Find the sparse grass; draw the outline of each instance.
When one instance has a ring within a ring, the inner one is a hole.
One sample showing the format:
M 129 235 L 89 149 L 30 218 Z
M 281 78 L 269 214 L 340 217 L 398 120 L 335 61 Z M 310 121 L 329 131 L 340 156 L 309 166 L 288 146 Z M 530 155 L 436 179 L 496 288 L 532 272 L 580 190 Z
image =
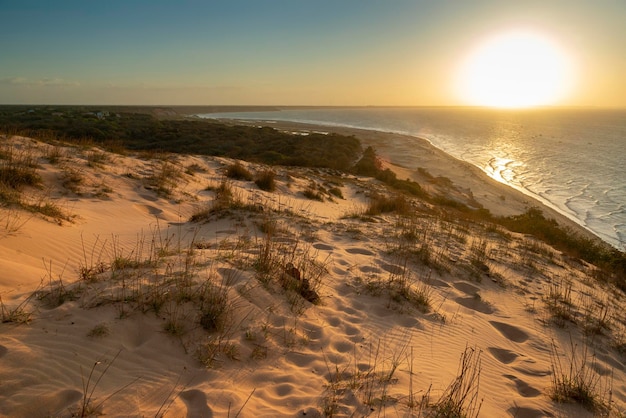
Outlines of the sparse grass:
M 369 200 L 369 204 L 365 212 L 365 215 L 374 216 L 386 213 L 396 213 L 401 215 L 410 214 L 412 210 L 411 202 L 403 195 L 386 196 L 381 194 L 373 194 Z
M 302 192 L 304 196 L 308 199 L 312 200 L 316 200 L 322 202 L 324 201 L 324 196 L 320 191 L 315 188 L 311 187 L 308 187 Z
M 50 164 L 55 165 L 59 163 L 63 159 L 67 157 L 67 154 L 63 148 L 63 147 L 56 145 L 51 145 L 46 148 L 45 157 L 49 162 Z
M 208 190 L 214 191 L 215 197 L 213 201 L 201 206 L 194 212 L 190 218 L 190 222 L 209 222 L 213 217 L 220 218 L 230 215 L 233 215 L 235 211 L 247 211 L 255 213 L 263 211 L 263 207 L 259 205 L 244 202 L 240 192 L 236 189 L 230 181 L 225 179 L 216 187 L 209 187 Z
M 593 363 L 596 359 L 590 361 L 591 357 L 588 352 L 587 344 L 580 348 L 570 339 L 570 355 L 566 360 L 566 364 L 562 364 L 561 357 L 555 341 L 551 345 L 551 365 L 552 369 L 550 395 L 551 399 L 557 402 L 574 402 L 580 404 L 588 410 L 598 414 L 606 411 L 608 407 L 606 400 L 608 389 L 601 386 L 601 377 L 594 371 Z
M 255 184 L 262 190 L 266 191 L 271 192 L 275 191 L 276 187 L 276 171 L 269 169 L 267 169 L 262 171 L 257 174 L 255 180 Z
M 110 158 L 108 154 L 97 149 L 93 149 L 86 153 L 86 157 L 87 165 L 92 168 L 99 167 L 108 162 L 109 162 Z
M 80 186 L 83 185 L 85 180 L 84 175 L 80 169 L 70 165 L 66 165 L 68 166 L 63 167 L 62 182 L 63 186 L 68 190 L 75 194 L 80 194 Z
M 38 300 L 42 301 L 50 308 L 54 308 L 62 305 L 68 301 L 76 300 L 82 290 L 80 284 L 72 286 L 66 286 L 63 282 L 64 267 L 61 272 L 55 275 L 53 272 L 52 260 L 48 263 L 44 263 L 44 267 L 46 271 L 46 275 L 42 281 L 48 281 L 48 285 L 40 290 L 37 294 Z
M 558 327 L 563 328 L 567 322 L 576 323 L 576 316 L 573 308 L 572 295 L 572 282 L 564 279 L 560 279 L 549 284 L 549 287 L 544 295 L 544 302 L 548 311 L 551 315 L 554 322 Z
M 183 177 L 183 170 L 177 165 L 166 160 L 162 160 L 150 178 L 148 178 L 149 186 L 151 188 L 160 196 L 168 198 L 172 197 L 173 192 Z
M 232 303 L 229 300 L 227 289 L 225 285 L 217 285 L 207 280 L 202 286 L 199 293 L 200 309 L 200 324 L 202 328 L 209 332 L 223 332 L 227 326 L 227 322 L 231 314 Z
M 328 272 L 327 268 L 328 258 L 323 262 L 318 262 L 316 255 L 311 249 L 310 245 L 304 245 L 299 239 L 287 244 L 278 241 L 272 232 L 265 234 L 265 238 L 260 241 L 258 255 L 253 265 L 259 281 L 268 288 L 275 282 L 286 292 L 289 303 L 294 312 L 302 313 L 305 308 L 303 300 L 316 304 L 321 302 L 319 292 L 323 278 Z
M 196 357 L 201 364 L 208 368 L 214 368 L 219 361 L 221 354 L 230 360 L 239 360 L 240 353 L 239 348 L 237 345 L 231 342 L 223 341 L 220 339 L 215 340 L 209 340 L 197 346 L 195 353 Z
M 228 166 L 227 167 L 225 173 L 226 177 L 237 180 L 242 180 L 249 181 L 253 180 L 253 176 L 251 172 L 241 164 L 242 163 L 238 161 Z
M 406 301 L 423 313 L 429 312 L 431 308 L 431 300 L 432 288 L 427 282 L 413 279 L 412 271 L 406 266 L 407 260 L 404 260 L 399 272 L 395 273 L 390 273 L 389 278 L 386 284 L 386 290 L 389 292 L 390 298 L 396 301 Z
M 60 224 L 64 221 L 68 222 L 72 222 L 74 217 L 69 214 L 56 203 L 52 200 L 44 197 L 34 203 L 24 204 L 24 208 L 31 212 L 40 214 L 51 219 Z
M 15 208 L 11 207 L 2 207 L 0 204 L 0 239 L 4 238 L 8 236 L 16 234 L 30 219 L 29 217 L 25 217 L 23 213 Z
M 110 330 L 109 326 L 105 323 L 101 323 L 93 327 L 88 333 L 87 336 L 91 338 L 102 338 L 107 336 L 110 335 Z
M 96 403 L 95 392 L 99 385 L 102 379 L 119 356 L 121 352 L 121 350 L 109 361 L 101 359 L 96 360 L 90 370 L 89 374 L 86 378 L 81 367 L 82 387 L 82 398 L 78 407 L 71 412 L 71 417 L 86 417 L 103 415 L 103 407 L 106 401 L 126 389 L 138 380 L 138 378 L 125 385 L 97 402 Z M 96 368 L 102 364 L 107 364 L 97 377 L 96 375 Z
M 613 317 L 613 310 L 611 302 L 607 296 L 603 298 L 595 293 L 584 295 L 579 302 L 582 310 L 582 330 L 586 336 L 604 335 L 612 330 Z
M 453 380 L 440 398 L 435 404 L 431 405 L 426 415 L 428 418 L 467 418 L 478 417 L 482 404 L 482 399 L 479 398 L 479 389 L 481 370 L 481 352 L 478 348 L 466 347 L 465 351 L 461 355 L 457 377 Z
M 492 218 L 492 220 L 514 232 L 518 232 L 530 234 L 573 258 L 584 260 L 597 266 L 607 281 L 611 281 L 622 290 L 626 289 L 626 254 L 605 244 L 601 244 L 595 240 L 580 235 L 566 227 L 561 227 L 555 220 L 545 217 L 539 208 L 531 208 L 525 214 L 503 218 Z
M 10 323 L 21 324 L 30 322 L 32 316 L 32 312 L 27 310 L 27 307 L 35 293 L 32 294 L 32 295 L 22 300 L 18 305 L 14 307 L 10 307 L 4 304 L 4 303 L 0 294 L 0 323 Z
M 57 204 L 53 203 L 51 199 L 43 198 L 24 197 L 24 190 L 30 188 L 38 189 L 42 187 L 43 179 L 36 169 L 38 168 L 36 151 L 30 147 L 19 148 L 11 144 L 3 144 L 0 148 L 0 189 L 0 205 L 9 209 L 13 207 L 50 217 L 57 221 L 71 221 L 71 217 L 64 212 Z
M 267 358 L 268 356 L 268 347 L 264 345 L 256 344 L 255 344 L 253 349 L 249 357 L 255 360 L 262 360 Z
M 10 207 L 11 206 L 23 207 L 26 205 L 23 201 L 22 193 L 25 188 L 39 188 L 42 184 L 42 179 L 40 175 L 37 171 L 37 162 L 33 151 L 29 149 L 19 149 L 11 144 L 3 144 L 0 147 L 0 206 Z
M 33 150 L 28 149 L 19 149 L 11 145 L 3 145 L 0 149 L 0 154 L 2 158 L 0 158 L 0 188 L 7 188 L 12 190 L 19 191 L 26 187 L 40 187 L 42 180 L 37 171 L 38 164 Z

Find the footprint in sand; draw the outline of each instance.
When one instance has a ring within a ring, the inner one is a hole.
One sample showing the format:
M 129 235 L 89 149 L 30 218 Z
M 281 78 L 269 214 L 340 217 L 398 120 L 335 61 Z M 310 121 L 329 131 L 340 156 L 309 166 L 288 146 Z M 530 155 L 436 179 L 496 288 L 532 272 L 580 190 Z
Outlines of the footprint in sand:
M 541 395 L 541 391 L 529 385 L 529 384 L 513 375 L 503 375 L 508 379 L 514 382 L 516 386 L 516 389 L 521 396 L 526 397 L 536 397 Z
M 417 318 L 412 317 L 408 316 L 403 316 L 398 319 L 399 325 L 406 328 L 415 329 L 423 329 L 423 328 Z
M 181 392 L 179 396 L 185 403 L 187 407 L 187 418 L 197 417 L 201 417 L 212 418 L 213 416 L 212 411 L 207 404 L 206 394 L 198 390 L 186 390 L 188 391 Z
M 492 321 L 488 322 L 505 337 L 510 340 L 514 342 L 521 343 L 527 340 L 529 337 L 527 333 L 521 329 L 515 326 L 500 322 Z
M 478 293 L 480 289 L 477 287 L 469 283 L 463 282 L 456 282 L 452 284 L 455 288 L 468 295 L 474 295 Z
M 341 324 L 341 320 L 339 318 L 335 317 L 330 317 L 328 320 L 328 324 L 333 327 L 337 327 Z
M 54 393 L 50 393 L 42 396 L 41 400 L 45 402 L 47 408 L 52 411 L 59 411 L 66 410 L 70 408 L 75 404 L 81 400 L 83 396 L 81 392 L 71 389 L 63 389 L 65 390 L 60 390 Z
M 312 364 L 316 361 L 315 357 L 307 355 L 302 353 L 296 352 L 290 352 L 284 355 L 284 359 L 289 363 L 294 365 L 299 368 L 311 367 Z
M 1 358 L 5 355 L 7 354 L 8 350 L 7 348 L 1 345 L 0 346 L 0 358 Z
M 375 254 L 371 251 L 364 248 L 349 248 L 345 251 L 351 254 L 355 254 L 371 256 Z
M 509 350 L 500 348 L 493 347 L 489 347 L 488 350 L 498 361 L 505 364 L 509 364 L 513 362 L 519 355 Z
M 345 328 L 345 332 L 347 336 L 356 336 L 361 334 L 361 332 L 359 328 L 351 325 L 347 325 Z
M 331 348 L 335 350 L 336 352 L 341 353 L 345 353 L 352 352 L 354 349 L 354 343 L 353 343 L 349 341 L 338 341 L 340 342 L 335 342 L 331 344 Z
M 154 202 L 158 201 L 158 197 L 148 194 L 140 193 L 139 196 L 146 200 Z
M 596 356 L 600 361 L 605 363 L 610 366 L 610 368 L 618 370 L 624 370 L 625 368 L 623 363 L 609 355 L 598 353 L 597 352 Z M 601 370 L 604 369 L 608 370 L 608 368 L 603 368 L 605 367 L 599 366 L 596 371 L 601 374 L 605 372 Z
M 528 376 L 537 377 L 543 377 L 551 375 L 552 371 L 549 369 L 543 369 L 536 367 L 530 366 L 527 364 L 520 366 L 516 366 L 512 369 Z
M 326 251 L 330 251 L 334 250 L 334 247 L 326 244 L 320 243 L 316 243 L 312 246 L 316 249 Z
M 363 273 L 378 273 L 382 272 L 379 268 L 372 266 L 362 266 L 358 269 Z
M 492 314 L 495 310 L 490 304 L 484 301 L 478 297 L 470 297 L 462 298 L 464 297 L 459 297 L 454 299 L 458 304 L 472 310 L 486 314 Z
M 163 210 L 153 206 L 145 204 L 134 204 L 133 207 L 137 210 L 143 213 L 148 215 L 157 217 L 163 214 Z
M 405 269 L 401 266 L 388 264 L 386 263 L 380 263 L 381 268 L 392 274 L 397 275 L 401 275 L 404 273 Z
M 338 266 L 334 266 L 332 269 L 333 273 L 337 274 L 338 275 L 345 275 L 347 274 L 347 270 L 339 267 Z
M 554 416 L 550 413 L 548 413 L 541 410 L 530 407 L 526 407 L 514 406 L 507 410 L 511 416 L 518 418 L 542 418 L 552 416 Z

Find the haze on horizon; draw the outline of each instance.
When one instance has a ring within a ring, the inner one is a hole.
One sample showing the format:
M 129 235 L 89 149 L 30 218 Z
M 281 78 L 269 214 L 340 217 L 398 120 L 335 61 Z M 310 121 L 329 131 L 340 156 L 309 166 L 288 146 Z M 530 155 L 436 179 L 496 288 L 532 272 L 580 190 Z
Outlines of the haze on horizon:
M 0 58 L 0 104 L 244 105 L 338 105 L 444 106 L 493 104 L 497 106 L 536 105 L 626 107 L 626 3 L 622 0 L 531 0 L 523 2 L 441 0 L 400 0 L 389 2 L 371 0 L 261 1 L 249 0 L 217 1 L 121 1 L 91 2 L 70 0 L 61 2 L 0 0 Z M 517 32 L 529 34 L 519 50 L 505 44 L 484 53 L 496 40 Z M 518 85 L 509 92 L 504 85 Z M 535 95 L 525 96 L 535 88 Z

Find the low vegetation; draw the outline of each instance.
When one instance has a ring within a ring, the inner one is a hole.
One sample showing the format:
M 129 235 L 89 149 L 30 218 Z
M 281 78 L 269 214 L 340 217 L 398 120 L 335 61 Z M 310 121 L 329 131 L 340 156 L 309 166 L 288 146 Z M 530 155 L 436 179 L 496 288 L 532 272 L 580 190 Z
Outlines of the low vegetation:
M 550 398 L 557 402 L 573 402 L 581 405 L 598 416 L 602 416 L 609 411 L 609 396 L 610 388 L 605 380 L 594 371 L 594 357 L 589 353 L 587 344 L 580 347 L 571 342 L 569 355 L 562 354 L 554 341 L 552 341 L 551 352 L 552 374 L 552 384 L 550 390 Z M 561 358 L 565 356 L 565 363 Z
M 305 136 L 295 135 L 267 127 L 231 126 L 206 120 L 190 119 L 164 119 L 153 116 L 150 111 L 142 113 L 132 108 L 109 108 L 49 106 L 30 107 L 16 106 L 2 106 L 0 110 L 0 131 L 23 134 L 44 139 L 83 142 L 87 139 L 106 148 L 118 150 L 122 147 L 132 150 L 138 150 L 222 156 L 274 165 L 313 167 L 323 167 L 342 170 L 347 170 L 353 165 L 361 150 L 360 141 L 354 137 L 334 134 L 324 135 L 315 133 Z M 90 162 L 98 163 L 99 156 L 94 154 Z
M 356 174 L 373 177 L 399 191 L 405 192 L 413 196 L 425 198 L 429 195 L 423 190 L 419 184 L 411 180 L 402 180 L 398 179 L 395 173 L 388 168 L 383 168 L 383 165 L 374 148 L 370 146 L 366 148 L 361 157 L 351 169 Z
M 225 219 L 234 232 L 197 241 L 195 236 L 187 240 L 155 228 L 150 236 L 140 237 L 135 248 L 123 248 L 114 236 L 111 242 L 96 241 L 85 253 L 75 281 L 67 281 L 49 265 L 43 286 L 29 298 L 12 307 L 0 296 L 0 322 L 11 324 L 28 323 L 38 308 L 53 309 L 73 301 L 75 309 L 108 309 L 117 313 L 114 321 L 89 323 L 82 333 L 92 341 L 104 341 L 114 335 L 120 320 L 142 314 L 203 368 L 224 367 L 245 359 L 259 363 L 280 353 L 313 352 L 309 340 L 316 332 L 313 317 L 326 315 L 322 306 L 334 298 L 365 294 L 369 301 L 415 322 L 394 328 L 433 329 L 455 322 L 440 309 L 446 303 L 455 303 L 474 312 L 493 313 L 494 307 L 481 296 L 483 288 L 497 292 L 513 285 L 524 296 L 523 284 L 506 283 L 501 272 L 504 267 L 528 283 L 542 282 L 536 300 L 543 302 L 544 324 L 558 328 L 557 332 L 578 332 L 587 337 L 611 341 L 618 351 L 626 351 L 623 336 L 618 336 L 615 301 L 597 296 L 593 286 L 615 285 L 624 288 L 624 254 L 580 237 L 533 209 L 516 217 L 498 218 L 442 196 L 428 196 L 415 182 L 398 180 L 392 172 L 384 168 L 370 147 L 350 172 L 374 177 L 386 185 L 360 177 L 334 183 L 328 170 L 315 170 L 308 184 L 282 167 L 235 162 L 219 169 L 201 195 L 211 197 L 199 204 L 185 228 L 202 228 L 204 223 Z M 446 388 L 413 390 L 413 348 L 410 342 L 387 349 L 384 336 L 367 341 L 358 334 L 341 348 L 343 356 L 321 350 L 327 369 L 320 378 L 325 384 L 319 406 L 325 416 L 384 414 L 387 407 L 405 408 L 416 417 L 478 417 L 480 410 L 481 349 L 466 347 L 461 356 L 457 375 Z M 562 356 L 554 342 L 552 346 L 549 396 L 556 402 L 575 402 L 600 415 L 609 410 L 608 392 L 585 342 L 585 347 L 572 347 L 571 356 Z M 34 211 L 53 217 L 65 216 L 48 200 L 26 200 L 23 191 L 40 187 L 37 160 L 8 147 L 0 152 L 0 167 L 14 167 L 0 172 L 1 200 L 0 224 L 19 226 L 18 216 L 2 218 L 6 208 Z M 274 190 L 290 190 L 290 196 L 306 206 L 302 213 L 320 205 L 300 197 L 329 202 L 344 195 L 339 187 L 370 198 L 355 217 L 317 222 L 296 213 L 292 203 L 258 204 L 257 197 L 241 197 L 250 190 L 272 202 Z M 160 158 L 146 162 L 147 177 L 126 177 L 162 196 L 176 196 L 178 186 L 206 168 L 204 162 L 186 172 L 172 155 L 160 154 Z M 370 258 L 372 265 L 349 265 L 338 250 L 319 237 L 333 235 L 342 239 L 364 235 L 363 230 L 374 231 L 359 248 L 346 248 L 346 253 Z M 43 158 L 54 159 L 65 188 L 78 195 L 87 180 L 83 172 L 65 165 L 65 155 L 57 151 Z M 83 379 L 82 404 L 76 415 L 100 413 L 106 398 L 96 401 L 93 396 L 99 380 L 93 380 L 99 368 L 95 364 Z M 104 151 L 90 151 L 86 170 L 101 169 L 110 159 Z M 548 271 L 574 264 L 577 276 L 559 276 Z M 408 388 L 396 389 L 400 377 L 410 381 Z M 346 263 L 336 263 L 319 251 L 326 251 Z M 577 285 L 581 280 L 588 280 L 584 292 Z M 438 183 L 449 188 L 449 182 L 440 178 Z M 537 237 L 519 237 L 516 232 Z
M 225 173 L 226 177 L 237 180 L 242 180 L 249 181 L 253 180 L 253 175 L 248 169 L 243 166 L 241 162 L 238 161 L 234 163 L 227 166 Z
M 269 169 L 265 169 L 258 173 L 255 179 L 255 183 L 260 189 L 265 191 L 272 192 L 276 189 L 276 171 Z

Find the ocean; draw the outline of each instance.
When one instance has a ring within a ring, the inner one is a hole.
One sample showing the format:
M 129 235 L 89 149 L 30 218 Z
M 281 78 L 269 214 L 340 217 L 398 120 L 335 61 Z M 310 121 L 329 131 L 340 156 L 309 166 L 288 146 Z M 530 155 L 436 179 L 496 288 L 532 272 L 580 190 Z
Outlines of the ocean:
M 475 108 L 418 107 L 410 108 L 328 108 L 308 109 L 288 108 L 277 111 L 215 113 L 196 115 L 204 118 L 302 122 L 320 125 L 350 127 L 403 134 L 427 139 L 435 146 L 455 157 L 476 165 L 490 176 L 543 202 L 586 228 L 620 250 L 626 250 L 626 109 L 604 109 L 570 108 L 507 110 Z M 408 154 L 402 164 L 407 165 Z

